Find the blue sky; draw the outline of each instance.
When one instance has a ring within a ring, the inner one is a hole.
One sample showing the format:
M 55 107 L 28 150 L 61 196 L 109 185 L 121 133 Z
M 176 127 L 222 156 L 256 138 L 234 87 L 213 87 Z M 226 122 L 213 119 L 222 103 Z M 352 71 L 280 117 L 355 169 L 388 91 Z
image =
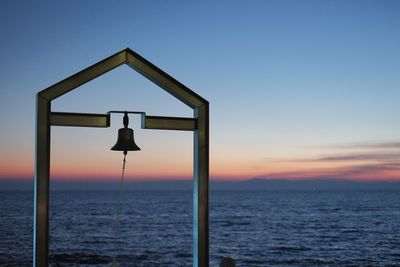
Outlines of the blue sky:
M 211 108 L 210 141 L 211 176 L 222 179 L 244 179 L 254 177 L 292 176 L 307 177 L 344 175 L 344 170 L 363 168 L 370 171 L 371 166 L 391 166 L 389 173 L 372 173 L 377 178 L 400 178 L 399 151 L 400 128 L 399 124 L 400 72 L 400 3 L 395 1 L 164 1 L 4 1 L 0 3 L 1 54 L 0 75 L 0 172 L 0 176 L 30 176 L 33 171 L 35 93 L 127 47 L 131 48 L 208 100 Z M 54 102 L 53 109 L 59 111 L 105 112 L 112 109 L 132 109 L 145 111 L 151 115 L 192 116 L 191 111 L 173 98 L 125 66 L 103 76 Z M 117 116 L 110 130 L 57 128 L 52 131 L 53 176 L 95 176 L 110 175 L 119 167 L 120 157 L 107 150 L 115 141 L 116 129 L 122 126 Z M 148 131 L 140 130 L 137 119 L 133 118 L 138 141 L 144 150 L 134 157 L 130 177 L 149 176 L 186 177 L 191 175 L 191 135 L 187 133 Z M 342 159 L 321 163 L 318 159 L 330 157 Z M 153 164 L 157 164 L 159 172 L 154 172 Z M 174 157 L 166 157 L 172 150 Z M 396 144 L 388 149 L 387 143 Z M 75 167 L 77 172 L 67 172 Z

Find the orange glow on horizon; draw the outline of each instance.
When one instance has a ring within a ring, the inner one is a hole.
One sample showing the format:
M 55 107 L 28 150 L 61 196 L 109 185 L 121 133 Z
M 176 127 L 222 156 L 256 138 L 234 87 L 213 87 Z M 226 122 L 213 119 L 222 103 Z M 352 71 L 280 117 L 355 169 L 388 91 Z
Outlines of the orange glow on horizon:
M 210 164 L 210 179 L 218 181 L 228 180 L 235 181 L 241 181 L 254 178 L 267 179 L 287 179 L 291 180 L 324 178 L 369 181 L 379 180 L 384 181 L 400 181 L 400 169 L 389 164 L 381 164 L 370 160 L 334 161 L 325 161 L 297 159 L 281 160 L 277 159 L 257 160 L 246 158 L 242 155 L 234 157 L 225 157 L 221 158 L 211 155 Z M 85 179 L 90 180 L 108 180 L 119 179 L 121 172 L 121 163 L 122 157 L 118 155 L 99 155 L 95 157 L 89 157 L 89 153 L 76 156 L 69 154 L 53 155 L 51 167 L 51 179 L 64 180 L 68 179 L 75 180 Z M 157 155 L 153 158 L 140 157 L 129 155 L 127 161 L 125 176 L 127 180 L 137 181 L 142 180 L 190 180 L 193 176 L 192 157 L 179 157 L 175 155 L 168 157 L 164 155 Z M 0 179 L 25 179 L 34 176 L 34 169 L 33 158 L 26 156 L 19 157 L 15 154 L 11 154 L 6 158 L 2 158 L 0 164 Z

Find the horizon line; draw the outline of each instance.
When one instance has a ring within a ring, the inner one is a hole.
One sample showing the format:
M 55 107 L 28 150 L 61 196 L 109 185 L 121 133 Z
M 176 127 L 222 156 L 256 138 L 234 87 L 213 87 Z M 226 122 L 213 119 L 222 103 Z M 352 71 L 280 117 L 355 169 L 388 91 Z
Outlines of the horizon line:
M 210 177 L 210 182 L 237 182 L 264 181 L 286 181 L 290 182 L 307 181 L 332 181 L 355 182 L 400 182 L 400 177 L 394 178 L 370 178 L 366 179 L 358 178 L 327 177 L 301 177 L 297 178 L 287 177 L 278 177 L 274 178 L 270 177 L 252 177 L 241 179 L 230 178 Z M 74 177 L 55 177 L 51 178 L 52 183 L 53 182 L 111 182 L 120 181 L 120 177 L 103 177 L 96 179 L 85 177 L 80 178 Z M 188 182 L 193 181 L 193 177 L 176 177 L 172 178 L 148 177 L 149 178 L 133 179 L 125 178 L 123 182 Z M 28 177 L 25 176 L 21 177 L 12 177 L 0 176 L 0 182 L 34 182 L 34 176 Z

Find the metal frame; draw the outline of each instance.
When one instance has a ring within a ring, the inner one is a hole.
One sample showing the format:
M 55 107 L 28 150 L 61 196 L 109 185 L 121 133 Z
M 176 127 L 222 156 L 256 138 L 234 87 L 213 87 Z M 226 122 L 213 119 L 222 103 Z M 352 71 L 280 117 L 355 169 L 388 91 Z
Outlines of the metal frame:
M 34 237 L 33 244 L 33 267 L 48 267 L 49 232 L 50 145 L 51 126 L 106 127 L 110 127 L 110 114 L 92 114 L 51 112 L 51 102 L 61 96 L 121 65 L 126 64 L 194 110 L 194 118 L 184 118 L 149 116 L 142 112 L 142 129 L 178 130 L 193 131 L 194 135 L 193 214 L 193 267 L 209 267 L 209 224 L 208 213 L 209 199 L 208 195 L 209 173 L 209 102 L 133 51 L 128 48 L 89 67 L 38 93 L 36 100 L 36 138 L 35 171 Z

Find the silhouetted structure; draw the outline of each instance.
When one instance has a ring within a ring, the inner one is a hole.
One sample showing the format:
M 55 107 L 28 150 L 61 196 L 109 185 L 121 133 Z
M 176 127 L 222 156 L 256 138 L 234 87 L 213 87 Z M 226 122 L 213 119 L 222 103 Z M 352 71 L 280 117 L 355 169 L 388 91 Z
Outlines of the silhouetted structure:
M 126 64 L 133 69 L 172 95 L 194 110 L 194 118 L 185 118 L 148 116 L 141 111 L 142 128 L 147 129 L 180 130 L 194 131 L 194 172 L 193 195 L 193 266 L 207 267 L 209 263 L 209 235 L 208 214 L 209 150 L 209 104 L 206 100 L 130 49 L 125 49 L 85 69 L 42 91 L 37 94 L 36 128 L 35 183 L 34 237 L 33 246 L 34 259 L 33 266 L 48 267 L 49 204 L 50 164 L 50 138 L 51 126 L 110 127 L 110 113 L 104 114 L 66 113 L 51 111 L 51 102 L 61 96 L 121 65 Z

